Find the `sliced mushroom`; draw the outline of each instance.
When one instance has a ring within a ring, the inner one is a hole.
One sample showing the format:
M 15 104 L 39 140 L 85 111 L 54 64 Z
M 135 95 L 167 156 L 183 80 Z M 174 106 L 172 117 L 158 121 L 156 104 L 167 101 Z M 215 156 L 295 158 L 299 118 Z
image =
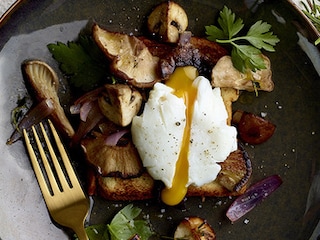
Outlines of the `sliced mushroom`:
M 37 60 L 31 60 L 25 61 L 22 65 L 22 70 L 25 77 L 27 81 L 30 85 L 38 102 L 40 102 L 46 99 L 51 99 L 54 109 L 50 116 L 51 120 L 55 123 L 56 127 L 65 135 L 70 138 L 74 135 L 74 130 L 68 119 L 65 114 L 64 110 L 61 106 L 57 91 L 58 91 L 59 83 L 58 77 L 54 70 L 47 64 L 45 62 Z
M 106 84 L 104 87 L 104 91 L 102 91 L 102 95 L 98 100 L 99 106 L 103 114 L 110 120 L 116 124 L 122 126 L 126 126 L 130 124 L 134 116 L 139 112 L 142 102 L 142 97 L 140 93 L 136 90 L 126 84 Z
M 254 145 L 260 144 L 265 142 L 272 137 L 276 129 L 276 125 L 273 123 L 264 118 L 259 116 L 252 113 L 241 111 L 239 110 L 234 113 L 233 123 L 236 124 L 238 131 L 240 139 L 246 143 Z
M 117 76 L 129 82 L 133 85 L 139 87 L 151 87 L 155 82 L 160 81 L 160 75 L 158 66 L 159 58 L 152 55 L 144 43 L 134 36 L 119 33 L 111 32 L 101 28 L 96 23 L 93 27 L 93 36 L 95 41 L 100 48 L 111 61 L 111 71 Z
M 252 173 L 252 168 L 251 161 L 247 153 L 241 145 L 238 150 L 232 152 L 224 162 L 220 163 L 221 169 L 216 179 L 217 182 L 226 188 L 230 191 L 242 192 L 246 189 L 242 189 L 247 185 Z
M 233 111 L 232 110 L 232 103 L 238 100 L 239 96 L 239 90 L 233 88 L 229 88 L 225 87 L 227 88 L 221 88 L 221 95 L 225 106 L 228 114 L 227 123 L 229 125 L 231 125 Z
M 174 235 L 174 239 L 198 240 L 215 240 L 216 236 L 214 231 L 211 226 L 207 223 L 207 221 L 199 217 L 185 217 L 180 223 L 177 227 L 175 232 Z
M 239 71 L 234 67 L 230 56 L 223 56 L 217 63 L 213 68 L 211 77 L 212 81 L 211 82 L 212 86 L 217 87 L 229 87 L 234 88 L 240 90 L 254 91 L 256 89 L 271 92 L 274 88 L 274 84 L 272 80 L 272 76 L 271 65 L 270 60 L 265 56 L 263 56 L 266 65 L 266 69 L 257 70 L 256 72 L 250 71 L 247 73 L 243 73 Z
M 180 35 L 179 41 L 175 48 L 169 53 L 162 55 L 160 51 L 156 49 L 155 53 L 160 53 L 161 58 L 160 61 L 161 73 L 163 78 L 166 79 L 173 73 L 176 67 L 186 66 L 190 65 L 196 67 L 201 75 L 210 78 L 211 76 L 211 71 L 213 67 L 218 61 L 221 57 L 227 55 L 227 50 L 222 47 L 216 43 L 203 38 L 193 37 L 191 32 L 186 31 Z M 155 46 L 151 50 L 155 49 Z M 148 42 L 145 43 L 148 44 Z
M 176 3 L 172 1 L 167 1 L 158 5 L 151 13 L 148 18 L 148 22 L 147 23 L 149 32 L 153 35 L 158 36 L 161 40 L 165 42 L 176 43 L 179 38 L 179 34 L 183 32 L 187 29 L 188 23 L 188 19 L 187 15 L 185 11 L 181 6 Z
M 94 132 L 96 138 L 86 138 L 81 141 L 81 146 L 86 156 L 87 161 L 93 165 L 102 176 L 108 176 L 126 178 L 134 177 L 138 176 L 142 173 L 143 169 L 141 160 L 138 153 L 131 140 L 129 139 L 121 144 L 119 145 L 107 145 L 107 136 L 97 132 Z

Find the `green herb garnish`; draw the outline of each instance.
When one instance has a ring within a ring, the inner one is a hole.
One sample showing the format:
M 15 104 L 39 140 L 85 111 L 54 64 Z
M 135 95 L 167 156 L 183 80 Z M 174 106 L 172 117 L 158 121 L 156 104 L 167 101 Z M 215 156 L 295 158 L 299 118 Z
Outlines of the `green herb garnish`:
M 88 91 L 95 88 L 107 79 L 107 63 L 102 53 L 98 47 L 94 42 L 90 36 L 80 36 L 78 42 L 69 42 L 66 44 L 59 42 L 55 44 L 52 43 L 47 46 L 56 61 L 58 61 L 60 66 L 61 71 L 68 77 L 71 85 L 84 91 Z
M 139 207 L 134 207 L 131 203 L 118 212 L 114 217 L 110 223 L 111 224 L 103 224 L 93 225 L 86 228 L 86 231 L 90 240 L 119 240 L 128 239 L 132 238 L 135 234 L 139 235 L 141 240 L 147 240 L 154 234 L 151 229 L 147 220 L 137 219 L 142 211 Z
M 27 112 L 29 109 L 28 99 L 29 100 L 26 96 L 22 98 L 19 97 L 16 103 L 17 103 L 17 105 L 11 112 L 11 122 L 15 130 L 16 128 L 19 132 L 20 131 L 18 127 L 19 123 L 23 117 Z
M 119 213 L 117 213 L 109 225 L 108 223 L 108 229 L 112 240 L 130 239 L 132 237 L 136 234 L 139 234 L 141 240 L 147 240 L 153 234 L 146 220 L 133 220 L 140 215 L 142 209 L 133 206 L 132 204 L 125 206 Z
M 301 0 L 301 2 L 305 9 L 301 11 L 310 19 L 310 20 L 317 30 L 320 32 L 320 5 L 315 4 L 315 1 L 313 0 L 312 3 L 309 0 L 308 2 L 308 6 L 303 2 Z M 320 43 L 320 36 L 315 42 L 314 44 L 317 45 Z
M 245 74 L 250 70 L 254 71 L 266 68 L 263 58 L 261 54 L 261 49 L 271 52 L 275 51 L 274 46 L 280 41 L 277 36 L 270 31 L 271 25 L 262 21 L 258 21 L 250 27 L 246 35 L 239 36 L 244 27 L 243 20 L 240 18 L 236 18 L 235 14 L 226 6 L 220 11 L 220 15 L 218 21 L 220 28 L 216 26 L 212 25 L 205 27 L 207 36 L 207 38 L 212 41 L 223 44 L 231 44 L 232 47 L 231 56 L 234 67 Z

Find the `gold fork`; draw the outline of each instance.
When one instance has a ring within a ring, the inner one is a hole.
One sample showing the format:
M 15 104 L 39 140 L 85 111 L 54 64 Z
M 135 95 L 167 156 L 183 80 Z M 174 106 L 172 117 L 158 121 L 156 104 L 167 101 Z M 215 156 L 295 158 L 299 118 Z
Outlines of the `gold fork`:
M 32 130 L 29 134 L 24 128 L 23 133 L 34 171 L 51 217 L 60 225 L 71 228 L 77 235 L 79 240 L 89 240 L 84 228 L 84 221 L 88 213 L 89 206 L 89 202 L 84 193 L 76 176 L 67 154 L 59 137 L 55 128 L 50 120 L 48 120 L 51 131 L 54 138 L 61 157 L 61 162 L 58 158 L 46 132 L 44 126 L 41 122 L 39 131 L 42 135 L 47 148 L 46 152 L 43 147 L 37 130 L 35 126 L 32 126 Z M 40 155 L 43 167 L 40 166 L 40 160 L 38 161 L 34 148 L 37 148 Z M 32 131 L 37 146 L 33 147 L 30 140 Z

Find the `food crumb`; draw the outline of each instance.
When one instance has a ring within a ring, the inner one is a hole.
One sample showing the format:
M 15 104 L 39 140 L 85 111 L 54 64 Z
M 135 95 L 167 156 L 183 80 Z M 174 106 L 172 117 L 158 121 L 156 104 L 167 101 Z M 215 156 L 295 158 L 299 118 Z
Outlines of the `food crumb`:
M 244 224 L 247 224 L 251 221 L 248 219 L 244 219 L 244 222 L 243 220 Z
M 263 117 L 263 118 L 267 116 L 267 112 L 261 112 L 261 117 Z

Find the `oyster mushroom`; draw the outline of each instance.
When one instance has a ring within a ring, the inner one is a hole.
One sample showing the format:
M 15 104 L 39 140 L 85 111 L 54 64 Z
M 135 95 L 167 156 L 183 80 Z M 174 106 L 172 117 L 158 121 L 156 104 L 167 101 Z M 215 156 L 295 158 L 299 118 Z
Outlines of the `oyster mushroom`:
M 153 35 L 155 35 L 165 42 L 175 43 L 178 41 L 180 33 L 184 32 L 187 28 L 188 24 L 188 18 L 186 13 L 182 7 L 176 3 L 172 1 L 167 1 L 158 5 L 151 13 L 148 18 L 147 24 L 149 32 Z
M 55 124 L 59 131 L 65 135 L 70 138 L 74 135 L 74 130 L 68 119 L 65 114 L 64 110 L 61 106 L 57 91 L 58 91 L 59 83 L 58 77 L 54 70 L 50 66 L 44 62 L 39 60 L 29 60 L 22 63 L 22 70 L 26 80 L 28 84 L 29 83 L 38 102 L 40 102 L 46 99 L 51 99 L 54 110 L 49 117 Z
M 81 141 L 81 146 L 86 156 L 87 161 L 94 166 L 95 166 L 100 175 L 104 177 L 108 176 L 126 178 L 135 177 L 141 174 L 143 170 L 142 163 L 138 153 L 131 140 L 128 140 L 119 145 L 107 144 L 109 135 L 107 138 L 106 135 L 96 132 L 94 132 L 95 138 L 86 138 Z
M 117 76 L 127 81 L 133 85 L 139 87 L 152 87 L 156 81 L 160 81 L 160 75 L 158 66 L 159 58 L 152 55 L 144 43 L 134 36 L 108 31 L 99 27 L 96 23 L 93 27 L 93 38 L 99 47 L 111 62 L 110 67 L 112 72 Z
M 134 116 L 139 112 L 142 102 L 142 97 L 140 93 L 126 84 L 106 84 L 104 87 L 104 91 L 102 91 L 101 96 L 98 100 L 99 106 L 103 114 L 110 120 L 116 124 L 122 126 L 126 126 L 130 124 Z
M 225 56 L 221 58 L 213 68 L 211 78 L 212 79 L 211 83 L 213 87 L 229 87 L 234 88 L 240 90 L 254 91 L 255 89 L 253 84 L 255 84 L 257 90 L 261 90 L 271 92 L 274 88 L 274 84 L 272 80 L 272 76 L 271 65 L 270 61 L 267 57 L 263 55 L 264 61 L 267 68 L 255 71 L 256 72 L 250 71 L 247 73 L 243 73 L 239 71 L 234 67 L 230 56 Z
M 213 229 L 212 228 L 207 222 L 207 221 L 199 217 L 185 217 L 180 223 L 177 227 L 175 232 L 174 235 L 174 239 L 179 239 L 198 240 L 215 240 L 216 236 Z

